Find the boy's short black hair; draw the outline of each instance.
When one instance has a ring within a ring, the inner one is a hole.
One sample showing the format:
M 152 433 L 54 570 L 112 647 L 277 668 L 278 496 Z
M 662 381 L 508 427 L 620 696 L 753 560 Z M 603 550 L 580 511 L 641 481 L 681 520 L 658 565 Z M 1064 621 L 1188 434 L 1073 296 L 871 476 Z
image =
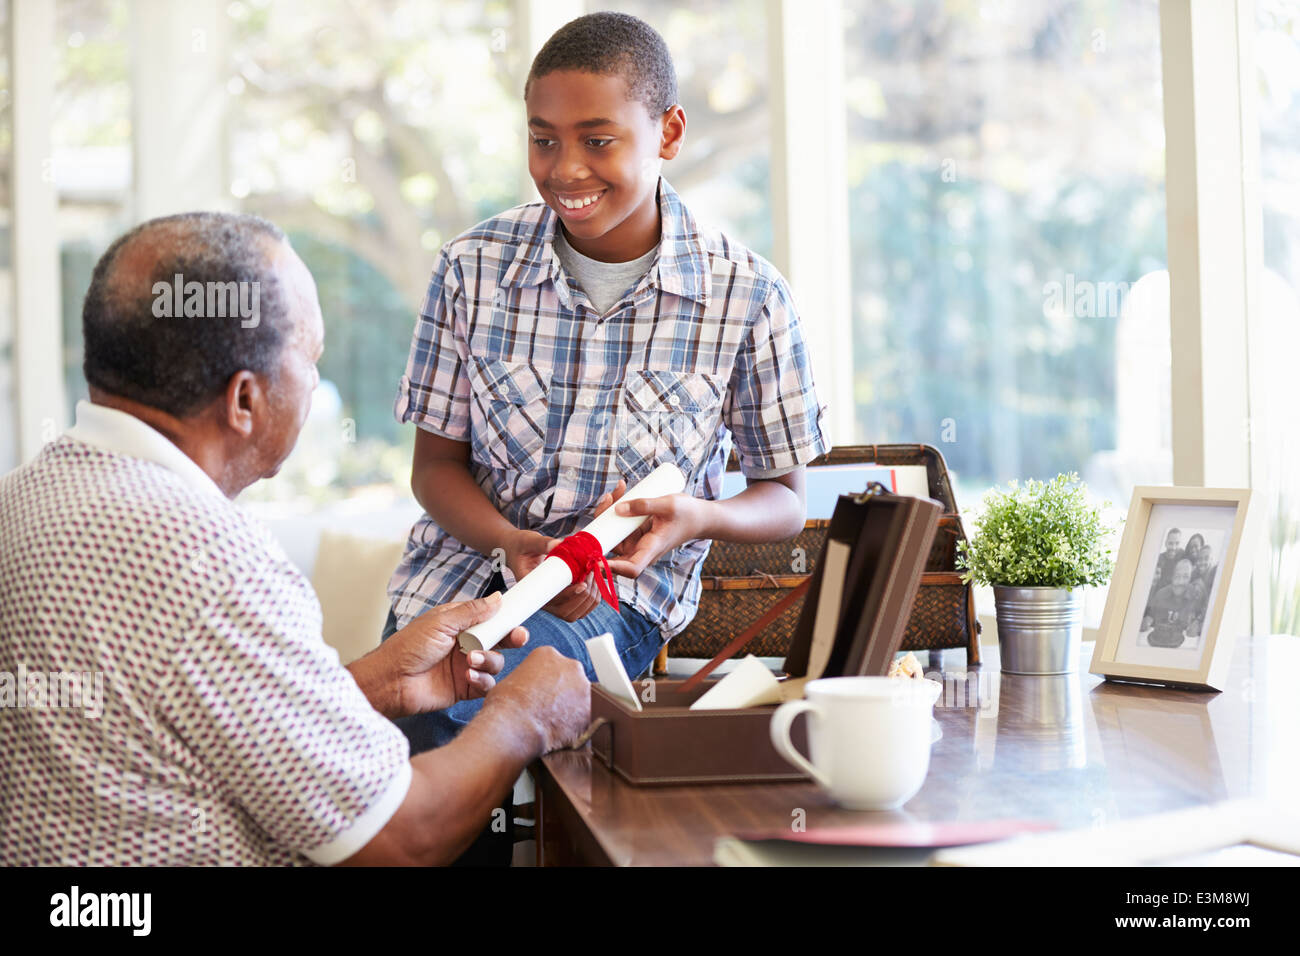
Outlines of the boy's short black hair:
M 632 15 L 607 10 L 579 17 L 563 26 L 549 38 L 534 59 L 525 86 L 525 96 L 533 80 L 560 70 L 576 70 L 602 75 L 620 75 L 627 81 L 630 97 L 643 103 L 653 119 L 657 119 L 678 101 L 677 81 L 674 64 L 665 41 L 650 25 Z

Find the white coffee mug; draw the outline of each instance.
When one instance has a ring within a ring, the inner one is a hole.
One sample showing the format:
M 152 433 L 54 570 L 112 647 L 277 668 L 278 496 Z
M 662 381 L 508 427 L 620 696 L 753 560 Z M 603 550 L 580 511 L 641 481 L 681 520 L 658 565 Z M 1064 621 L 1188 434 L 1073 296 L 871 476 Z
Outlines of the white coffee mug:
M 926 679 L 871 677 L 841 677 L 810 681 L 805 688 L 805 699 L 786 702 L 775 711 L 770 724 L 771 741 L 779 754 L 796 767 L 806 772 L 843 807 L 860 810 L 889 810 L 902 806 L 919 791 L 927 775 L 932 737 L 933 707 L 942 689 L 938 682 Z M 790 728 L 797 715 L 808 711 L 810 760 L 798 752 L 790 740 Z

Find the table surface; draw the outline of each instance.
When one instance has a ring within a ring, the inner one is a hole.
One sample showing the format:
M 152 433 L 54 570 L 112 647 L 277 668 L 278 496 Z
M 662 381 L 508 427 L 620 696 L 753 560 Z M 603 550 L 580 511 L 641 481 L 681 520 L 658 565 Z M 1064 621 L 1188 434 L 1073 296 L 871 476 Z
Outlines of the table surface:
M 1235 643 L 1232 672 L 1226 691 L 1215 694 L 1107 682 L 1088 672 L 1093 644 L 1082 646 L 1079 671 L 1061 678 L 1001 675 L 995 646 L 986 648 L 984 665 L 966 669 L 962 651 L 944 651 L 940 662 L 925 671 L 945 686 L 934 712 L 944 734 L 933 747 L 930 770 L 922 790 L 899 811 L 867 813 L 839 809 L 812 783 L 634 787 L 617 778 L 586 750 L 551 753 L 534 766 L 539 798 L 539 863 L 602 863 L 618 865 L 711 865 L 716 838 L 744 830 L 786 830 L 800 814 L 808 827 L 892 821 L 971 821 L 998 818 L 1043 820 L 1068 829 L 1243 797 L 1300 801 L 1300 697 L 1289 683 L 1300 670 L 1300 637 L 1280 635 L 1243 638 Z

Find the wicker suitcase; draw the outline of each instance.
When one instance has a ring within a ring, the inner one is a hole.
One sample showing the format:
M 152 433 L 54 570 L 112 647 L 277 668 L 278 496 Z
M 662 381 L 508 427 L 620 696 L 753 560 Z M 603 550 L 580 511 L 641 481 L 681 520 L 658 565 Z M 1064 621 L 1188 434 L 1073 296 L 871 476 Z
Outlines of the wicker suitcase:
M 714 542 L 702 565 L 700 605 L 693 622 L 667 645 L 668 656 L 682 658 L 711 658 L 747 623 L 756 619 L 809 576 L 811 563 L 820 552 L 829 521 L 814 518 L 794 540 L 759 544 Z M 903 650 L 966 648 L 968 664 L 979 664 L 979 631 L 972 585 L 963 584 L 955 563 L 957 541 L 966 538 L 945 462 L 939 450 L 926 444 L 839 446 L 809 463 L 808 467 L 872 463 L 885 467 L 925 465 L 930 497 L 939 502 L 944 510 L 902 643 Z M 743 654 L 785 658 L 802 608 L 796 601 L 744 650 Z M 740 470 L 734 453 L 727 470 Z

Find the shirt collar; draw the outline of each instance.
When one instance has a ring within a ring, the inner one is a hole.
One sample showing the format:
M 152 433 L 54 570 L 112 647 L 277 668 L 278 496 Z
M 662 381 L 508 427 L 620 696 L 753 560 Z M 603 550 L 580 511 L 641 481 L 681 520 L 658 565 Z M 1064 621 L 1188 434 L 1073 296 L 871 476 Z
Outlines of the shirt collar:
M 651 271 L 650 280 L 664 291 L 697 301 L 707 307 L 711 289 L 708 253 L 695 221 L 667 180 L 660 176 L 657 192 L 661 217 L 661 240 L 657 265 Z M 521 243 L 501 282 L 501 286 L 535 286 L 558 274 L 559 265 L 552 249 L 559 218 L 549 206 L 542 202 L 540 215 L 534 227 Z
M 65 433 L 67 437 L 112 453 L 150 461 L 164 467 L 178 475 L 185 483 L 196 490 L 226 496 L 207 473 L 168 438 L 135 416 L 119 410 L 82 400 L 76 404 L 76 424 Z

